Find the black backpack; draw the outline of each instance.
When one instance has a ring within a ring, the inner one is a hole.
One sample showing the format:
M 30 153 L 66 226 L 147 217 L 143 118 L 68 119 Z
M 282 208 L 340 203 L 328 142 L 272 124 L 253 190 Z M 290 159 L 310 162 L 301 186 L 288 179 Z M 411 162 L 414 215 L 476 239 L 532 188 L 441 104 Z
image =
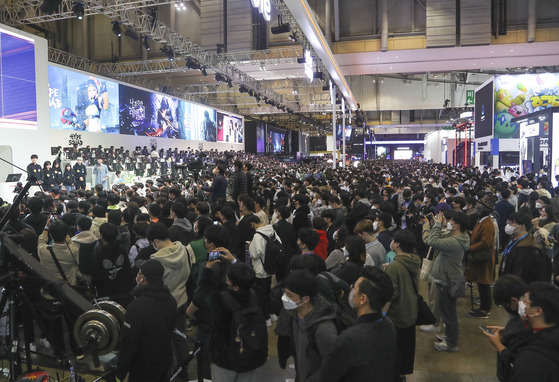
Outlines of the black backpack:
M 265 272 L 271 275 L 276 273 L 282 269 L 284 265 L 284 261 L 285 255 L 283 251 L 283 247 L 281 243 L 277 238 L 275 234 L 269 237 L 260 232 L 255 232 L 260 235 L 266 240 L 266 244 L 264 258 L 260 257 Z
M 242 308 L 239 303 L 235 300 L 229 291 L 224 291 L 220 292 L 225 304 L 233 313 L 231 325 L 231 330 L 227 353 L 230 364 L 234 365 L 234 369 L 237 373 L 241 373 L 251 371 L 265 364 L 268 356 L 268 333 L 266 325 L 266 321 L 262 310 L 258 305 L 256 293 L 251 288 L 250 293 L 250 305 L 246 308 Z

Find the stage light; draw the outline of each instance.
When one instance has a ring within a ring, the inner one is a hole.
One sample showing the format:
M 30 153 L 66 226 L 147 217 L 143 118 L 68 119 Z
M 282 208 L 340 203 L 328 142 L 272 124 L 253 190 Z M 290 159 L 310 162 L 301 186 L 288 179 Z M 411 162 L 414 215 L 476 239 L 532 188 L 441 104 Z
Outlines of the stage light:
M 320 72 L 316 71 L 318 72 L 314 72 L 313 78 L 317 79 L 324 80 L 324 77 L 323 72 Z
M 205 77 L 207 76 L 207 72 L 205 67 L 202 67 L 201 70 L 202 75 Z
M 200 70 L 201 68 L 201 66 L 197 61 L 190 57 L 188 57 L 186 61 L 186 67 L 191 70 Z
M 250 89 L 249 89 L 244 85 L 240 85 L 239 88 L 239 92 L 242 93 L 248 93 Z
M 279 34 L 286 33 L 290 32 L 290 24 L 286 23 L 284 23 L 273 27 L 271 27 L 271 33 L 274 34 Z
M 150 45 L 149 47 L 148 40 L 149 39 L 146 35 L 144 38 L 143 36 L 143 46 L 146 51 L 149 51 L 150 49 Z
M 162 52 L 167 56 L 170 61 L 173 61 L 174 59 L 175 54 L 172 48 L 169 47 L 165 45 L 159 50 Z
M 117 37 L 121 37 L 122 34 L 120 26 L 118 21 L 113 21 L 112 24 L 112 31 Z
M 297 63 L 300 64 L 304 64 L 306 62 L 305 57 L 300 57 L 298 58 L 297 59 Z
M 73 10 L 74 14 L 78 20 L 82 20 L 84 16 L 85 12 L 83 4 L 77 2 L 73 4 Z
M 293 33 L 288 36 L 289 40 L 294 41 L 292 42 L 297 42 L 298 40 L 295 32 Z
M 233 84 L 231 79 L 230 78 L 226 78 L 226 81 L 229 87 L 229 88 L 233 88 Z

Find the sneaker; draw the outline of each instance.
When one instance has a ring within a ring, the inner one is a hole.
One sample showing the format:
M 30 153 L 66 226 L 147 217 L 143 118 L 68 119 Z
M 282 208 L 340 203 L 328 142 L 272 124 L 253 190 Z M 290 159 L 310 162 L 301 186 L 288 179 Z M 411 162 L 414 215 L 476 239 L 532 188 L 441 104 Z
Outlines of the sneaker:
M 420 325 L 419 329 L 420 329 L 421 332 L 433 333 L 437 333 L 440 332 L 440 326 L 438 325 Z
M 436 335 L 437 340 L 440 342 L 445 342 L 446 340 L 446 334 L 439 334 L 441 335 Z
M 270 319 L 272 322 L 276 322 L 278 319 L 277 315 L 273 314 L 271 314 L 270 317 Z
M 475 318 L 488 319 L 490 314 L 490 312 L 485 312 L 479 309 L 478 309 L 468 312 L 467 317 L 471 318 Z
M 474 289 L 474 285 L 472 283 L 468 282 L 464 283 L 466 284 L 465 287 L 466 290 L 472 290 Z
M 473 304 L 475 305 L 478 305 L 479 307 L 480 303 L 480 299 L 479 297 L 475 297 L 473 300 Z
M 74 350 L 74 353 L 73 351 L 76 360 L 81 360 L 85 358 L 85 356 L 83 351 L 80 347 L 79 349 Z
M 267 319 L 266 321 L 266 325 L 267 327 L 271 327 L 272 325 L 271 319 Z
M 49 341 L 45 338 L 41 338 L 39 341 L 39 345 L 44 348 L 46 349 L 50 349 L 51 347 L 51 345 Z
M 452 347 L 447 344 L 446 341 L 444 341 L 440 342 L 434 343 L 434 346 L 436 350 L 446 352 L 455 352 L 459 349 L 458 348 L 457 346 Z
M 37 350 L 37 345 L 34 343 L 30 343 L 29 346 L 29 350 L 32 352 L 36 352 Z

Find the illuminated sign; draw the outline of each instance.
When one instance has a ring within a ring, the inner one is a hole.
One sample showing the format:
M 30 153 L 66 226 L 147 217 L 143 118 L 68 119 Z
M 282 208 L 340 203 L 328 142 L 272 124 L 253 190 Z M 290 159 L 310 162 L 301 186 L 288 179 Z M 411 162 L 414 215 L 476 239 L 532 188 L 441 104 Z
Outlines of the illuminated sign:
M 312 82 L 314 78 L 313 65 L 313 61 L 311 53 L 309 50 L 306 50 L 304 55 L 305 61 L 304 68 L 305 74 L 309 80 L 310 81 Z
M 259 11 L 263 16 L 265 20 L 269 22 L 271 19 L 271 5 L 270 0 L 251 0 L 253 7 L 258 9 Z

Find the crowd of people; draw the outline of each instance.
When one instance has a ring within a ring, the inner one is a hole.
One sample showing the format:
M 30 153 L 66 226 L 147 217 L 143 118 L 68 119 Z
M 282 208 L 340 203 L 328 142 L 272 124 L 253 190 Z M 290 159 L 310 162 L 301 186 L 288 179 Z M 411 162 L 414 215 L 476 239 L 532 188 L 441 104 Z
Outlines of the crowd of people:
M 287 163 L 242 153 L 194 152 L 194 156 L 210 166 L 208 174 L 199 174 L 195 182 L 176 174 L 136 184 L 104 185 L 105 171 L 93 189 L 55 187 L 64 176 L 50 184 L 46 176 L 51 167 L 29 167 L 29 172 L 44 173 L 43 183 L 53 186 L 28 197 L 10 215 L 4 230 L 20 241 L 21 245 L 62 281 L 77 287 L 90 282 L 89 294 L 112 299 L 127 308 L 116 375 L 121 381 L 128 373 L 130 381 L 163 381 L 187 359 L 172 330 L 187 333 L 196 325 L 196 337 L 203 345 L 203 369 L 198 372 L 215 381 L 253 381 L 255 370 L 266 362 L 267 328 L 273 326 L 277 337 L 279 365 L 284 369 L 290 356 L 294 358 L 298 381 L 404 381 L 414 369 L 420 276 L 427 281 L 427 302 L 436 322 L 418 328 L 434 335 L 433 348 L 442 352 L 459 352 L 459 324 L 456 304 L 468 288 L 478 288 L 480 305 L 466 314 L 473 321 L 488 318 L 494 305 L 502 306 L 511 316 L 506 326 L 486 328 L 489 341 L 498 350 L 498 378 L 503 381 L 519 381 L 529 377 L 538 381 L 559 381 L 559 223 L 559 187 L 554 189 L 546 173 L 519 176 L 510 169 L 462 168 L 412 161 L 364 161 L 357 165 L 333 170 L 327 162 Z M 32 298 L 50 309 L 44 318 L 51 329 L 38 343 L 52 345 L 56 357 L 67 357 L 63 333 L 63 319 L 70 323 L 73 318 L 54 314 L 61 303 L 43 290 Z M 76 357 L 83 356 L 69 329 L 70 347 Z M 252 329 L 246 337 L 243 332 L 244 323 Z M 60 177 L 60 163 L 52 167 Z M 3 216 L 8 210 L 8 204 L 0 210 Z

